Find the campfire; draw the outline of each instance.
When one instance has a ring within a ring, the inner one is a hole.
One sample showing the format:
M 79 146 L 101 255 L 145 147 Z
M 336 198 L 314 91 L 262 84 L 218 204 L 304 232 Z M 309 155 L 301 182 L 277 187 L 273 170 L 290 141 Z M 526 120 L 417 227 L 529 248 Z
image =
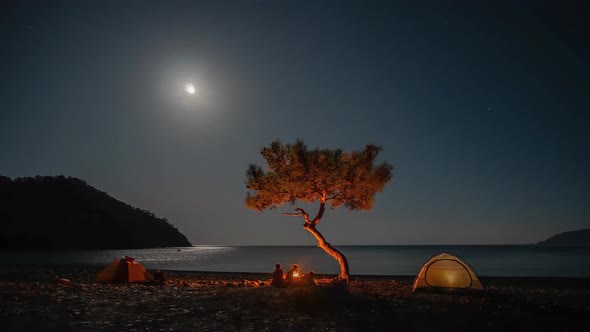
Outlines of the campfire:
M 293 271 L 293 277 L 299 277 L 299 272 L 295 271 L 294 273 Z

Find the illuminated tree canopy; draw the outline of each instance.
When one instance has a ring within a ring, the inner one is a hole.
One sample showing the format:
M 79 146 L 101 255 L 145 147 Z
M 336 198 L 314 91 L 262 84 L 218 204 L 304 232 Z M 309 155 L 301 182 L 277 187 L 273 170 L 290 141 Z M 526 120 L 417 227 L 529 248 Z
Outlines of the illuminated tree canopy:
M 308 149 L 303 140 L 297 140 L 295 144 L 284 144 L 278 140 L 261 149 L 261 153 L 267 163 L 267 170 L 253 163 L 248 167 L 246 186 L 248 190 L 246 201 L 247 207 L 259 211 L 276 208 L 286 203 L 293 203 L 297 201 L 305 203 L 319 203 L 319 211 L 313 219 L 301 208 L 296 208 L 297 213 L 289 213 L 283 215 L 303 217 L 305 221 L 304 228 L 318 240 L 318 245 L 340 263 L 340 279 L 348 281 L 349 270 L 346 258 L 326 241 L 322 234 L 317 231 L 316 226 L 322 219 L 327 204 L 334 208 L 342 205 L 351 210 L 370 210 L 374 203 L 376 193 L 382 191 L 385 185 L 391 180 L 393 167 L 387 162 L 376 164 L 376 160 L 381 148 L 374 145 L 367 145 L 363 151 L 344 152 L 339 149 Z

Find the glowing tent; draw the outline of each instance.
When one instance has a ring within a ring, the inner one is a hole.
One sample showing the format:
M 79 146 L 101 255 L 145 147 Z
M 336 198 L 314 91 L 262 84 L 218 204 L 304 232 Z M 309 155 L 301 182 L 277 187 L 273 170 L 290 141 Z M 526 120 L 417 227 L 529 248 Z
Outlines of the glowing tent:
M 96 278 L 97 282 L 107 282 L 111 283 L 124 282 L 133 282 L 138 281 L 153 280 L 153 276 L 148 272 L 144 266 L 130 257 L 124 257 L 126 258 L 116 259 L 102 271 L 98 273 Z
M 452 291 L 457 290 L 484 290 L 480 282 L 470 266 L 463 260 L 457 256 L 447 253 L 441 253 L 430 258 L 423 266 L 421 270 L 415 279 L 413 286 L 413 291 L 419 289 L 423 289 Z

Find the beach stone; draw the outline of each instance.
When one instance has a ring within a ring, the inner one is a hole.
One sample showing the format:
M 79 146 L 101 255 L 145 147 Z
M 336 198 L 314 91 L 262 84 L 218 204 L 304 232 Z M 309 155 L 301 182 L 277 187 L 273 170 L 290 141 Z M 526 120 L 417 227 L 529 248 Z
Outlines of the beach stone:
M 72 284 L 71 280 L 66 278 L 59 278 L 57 281 L 58 284 L 60 285 L 67 286 L 71 286 Z

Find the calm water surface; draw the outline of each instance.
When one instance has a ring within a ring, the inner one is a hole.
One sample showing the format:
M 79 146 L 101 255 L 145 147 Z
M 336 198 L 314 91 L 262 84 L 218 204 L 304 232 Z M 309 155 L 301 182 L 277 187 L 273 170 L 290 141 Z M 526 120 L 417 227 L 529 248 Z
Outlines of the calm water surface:
M 415 275 L 430 256 L 442 252 L 454 253 L 465 259 L 480 276 L 521 276 L 590 277 L 590 247 L 551 247 L 530 245 L 480 246 L 440 246 L 337 246 L 347 256 L 352 274 L 375 275 Z M 0 264 L 98 265 L 103 267 L 116 257 L 133 256 L 149 269 L 238 272 L 272 272 L 276 263 L 281 263 L 285 267 L 294 263 L 299 264 L 304 271 L 313 271 L 317 273 L 335 274 L 339 272 L 338 263 L 316 246 L 196 246 L 192 247 L 145 249 L 53 252 L 17 252 L 0 251 Z

